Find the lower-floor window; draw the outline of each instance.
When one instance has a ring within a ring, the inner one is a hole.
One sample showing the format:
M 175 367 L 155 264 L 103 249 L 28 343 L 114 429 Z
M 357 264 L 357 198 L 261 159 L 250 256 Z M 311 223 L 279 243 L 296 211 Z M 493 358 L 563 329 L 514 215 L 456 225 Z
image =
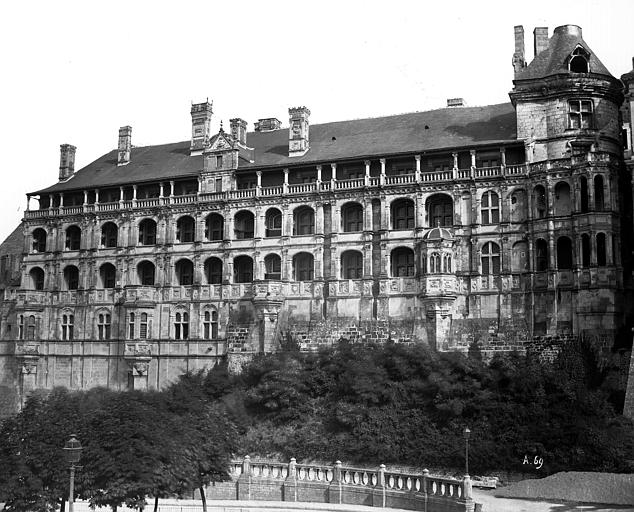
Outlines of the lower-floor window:
M 218 315 L 217 311 L 213 310 L 214 311 L 205 311 L 203 319 L 203 335 L 204 339 L 216 339 L 218 336 Z
M 74 314 L 62 314 L 62 340 L 73 340 L 74 334 Z
M 98 315 L 98 340 L 106 340 L 110 339 L 111 335 L 111 314 L 103 313 Z
M 184 340 L 189 338 L 189 314 L 186 312 L 178 312 L 175 314 L 174 329 L 174 335 L 175 339 L 180 340 Z

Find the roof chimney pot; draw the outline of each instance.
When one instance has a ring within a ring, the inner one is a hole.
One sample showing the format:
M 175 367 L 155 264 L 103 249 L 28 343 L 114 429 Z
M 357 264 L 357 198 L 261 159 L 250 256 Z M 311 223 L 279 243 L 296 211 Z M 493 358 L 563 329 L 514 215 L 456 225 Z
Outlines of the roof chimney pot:
M 525 53 L 524 30 L 522 25 L 514 27 L 515 48 L 512 61 L 515 76 L 526 66 Z

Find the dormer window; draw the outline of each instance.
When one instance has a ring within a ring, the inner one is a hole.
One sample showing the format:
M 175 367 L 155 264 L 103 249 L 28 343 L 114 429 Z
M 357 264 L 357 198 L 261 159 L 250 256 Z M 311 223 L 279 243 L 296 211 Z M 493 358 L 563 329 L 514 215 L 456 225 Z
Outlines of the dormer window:
M 569 129 L 591 129 L 593 126 L 593 104 L 591 100 L 569 100 Z
M 570 56 L 569 65 L 569 71 L 573 73 L 589 73 L 588 59 L 589 61 L 589 54 L 582 46 L 578 46 L 573 52 Z

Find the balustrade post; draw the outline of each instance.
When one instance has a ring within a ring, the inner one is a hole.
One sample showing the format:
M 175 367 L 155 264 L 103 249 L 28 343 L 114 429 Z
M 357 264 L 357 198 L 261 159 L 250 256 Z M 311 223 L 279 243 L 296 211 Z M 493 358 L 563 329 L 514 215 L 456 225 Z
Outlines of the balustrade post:
M 467 500 L 471 500 L 472 498 L 472 486 L 471 482 L 470 477 L 469 475 L 465 475 L 463 481 L 462 486 L 463 484 L 463 499 Z
M 237 482 L 237 498 L 240 500 L 251 500 L 251 471 L 250 456 L 246 455 L 243 460 L 242 465 L 242 471 L 240 476 Z
M 381 167 L 380 174 L 380 180 L 379 178 L 380 185 L 385 185 L 386 175 L 386 159 L 381 157 L 380 162 Z
M 296 459 L 291 457 L 288 467 L 288 474 L 286 479 L 283 485 L 283 490 L 282 501 L 297 501 L 297 476 Z
M 316 186 L 319 191 L 321 189 L 322 175 L 322 165 L 317 165 L 316 168 L 317 171 Z
M 425 512 L 427 510 L 428 494 L 428 484 L 429 472 L 428 468 L 423 470 L 422 485 L 424 497 L 424 508 Z
M 384 509 L 386 506 L 386 489 L 385 472 L 386 468 L 385 464 L 381 464 L 379 468 L 379 486 L 381 487 L 382 493 L 382 505 L 381 505 Z
M 476 159 L 476 151 L 474 150 L 470 150 L 471 162 L 470 170 L 471 178 L 471 179 L 475 179 Z
M 415 155 L 415 181 L 420 183 L 421 179 L 421 155 Z
M 262 171 L 256 171 L 257 182 L 256 187 L 256 196 L 260 196 L 261 195 L 262 183 L 261 179 L 262 177 Z
M 364 163 L 365 166 L 364 183 L 365 186 L 369 186 L 370 180 L 370 167 L 371 163 L 370 160 L 365 160 Z
M 288 188 L 289 182 L 288 184 L 289 176 L 289 170 L 290 169 L 286 168 L 284 169 L 283 170 L 284 178 L 283 187 L 283 191 L 282 189 L 283 194 L 289 193 L 288 192 Z
M 336 172 L 337 170 L 337 164 L 332 162 L 331 167 L 331 190 L 335 191 L 337 178 Z
M 506 155 L 505 148 L 501 146 L 500 150 L 501 170 L 502 177 L 506 175 Z

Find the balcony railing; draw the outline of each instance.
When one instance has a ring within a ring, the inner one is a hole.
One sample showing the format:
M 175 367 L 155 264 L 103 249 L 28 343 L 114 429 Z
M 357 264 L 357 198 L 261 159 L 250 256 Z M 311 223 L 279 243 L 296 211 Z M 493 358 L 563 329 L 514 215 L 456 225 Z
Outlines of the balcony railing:
M 371 176 L 359 178 L 295 184 L 287 184 L 263 187 L 215 192 L 203 192 L 194 194 L 102 202 L 91 204 L 64 206 L 56 206 L 38 210 L 27 210 L 24 217 L 28 219 L 66 215 L 75 215 L 83 213 L 148 208 L 171 204 L 186 204 L 243 199 L 259 196 L 269 197 L 273 196 L 301 194 L 322 191 L 358 189 L 368 187 L 391 186 L 418 183 L 448 183 L 454 180 L 465 180 L 498 177 L 506 175 L 516 176 L 528 174 L 529 164 L 436 171 L 423 171 L 412 174 Z M 561 162 L 531 164 L 530 169 L 536 172 L 548 168 L 554 168 L 565 164 Z M 607 157 L 593 156 L 596 161 L 609 161 L 609 154 Z M 563 159 L 569 164 L 571 159 Z

